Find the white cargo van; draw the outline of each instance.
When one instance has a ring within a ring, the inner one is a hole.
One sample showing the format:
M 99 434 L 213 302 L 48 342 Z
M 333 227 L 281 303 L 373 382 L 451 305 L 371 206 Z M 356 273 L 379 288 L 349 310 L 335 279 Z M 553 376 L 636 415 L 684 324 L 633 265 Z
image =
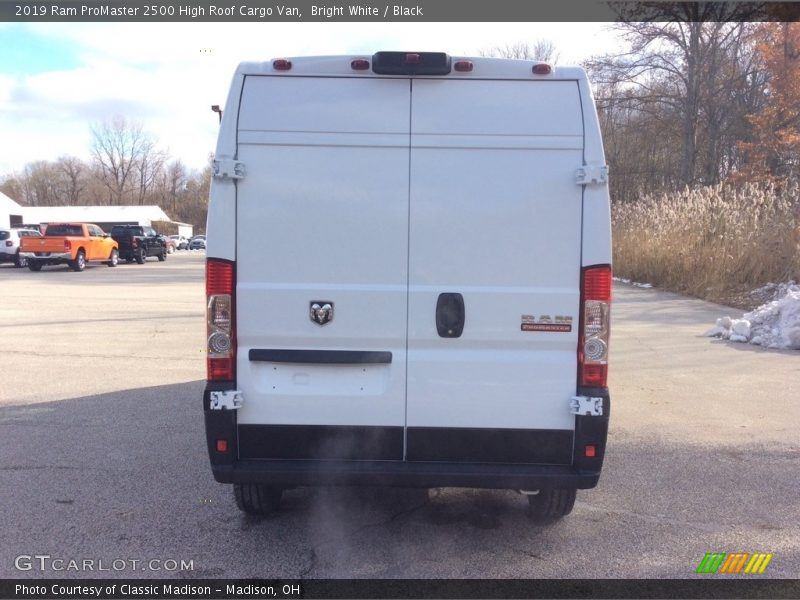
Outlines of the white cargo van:
M 502 488 L 524 491 L 534 518 L 556 518 L 571 512 L 577 489 L 596 486 L 603 462 L 610 406 L 606 381 L 611 287 L 611 235 L 606 169 L 597 115 L 585 71 L 520 60 L 451 57 L 444 53 L 379 52 L 373 56 L 307 57 L 241 64 L 235 74 L 221 123 L 207 222 L 208 380 L 204 396 L 208 448 L 215 479 L 234 485 L 237 504 L 249 514 L 274 511 L 285 488 L 309 485 L 375 485 Z

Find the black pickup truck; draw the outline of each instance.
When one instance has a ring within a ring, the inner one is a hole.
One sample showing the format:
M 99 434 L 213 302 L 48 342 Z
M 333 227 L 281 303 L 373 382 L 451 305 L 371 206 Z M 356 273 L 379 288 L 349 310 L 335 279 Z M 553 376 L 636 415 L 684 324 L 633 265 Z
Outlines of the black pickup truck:
M 134 225 L 115 225 L 111 231 L 111 237 L 119 244 L 119 257 L 130 262 L 135 261 L 140 264 L 144 263 L 148 256 L 157 256 L 159 261 L 165 261 L 167 256 L 167 246 L 165 238 L 150 227 Z

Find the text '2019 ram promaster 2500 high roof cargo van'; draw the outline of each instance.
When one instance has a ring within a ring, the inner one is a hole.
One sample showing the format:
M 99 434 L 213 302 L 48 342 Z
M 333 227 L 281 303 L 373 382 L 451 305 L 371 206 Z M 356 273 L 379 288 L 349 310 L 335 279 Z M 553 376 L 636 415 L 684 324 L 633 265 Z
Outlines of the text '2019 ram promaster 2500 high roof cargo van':
M 577 489 L 596 486 L 604 457 L 610 407 L 606 380 L 611 290 L 611 234 L 606 169 L 597 115 L 585 71 L 520 60 L 451 57 L 443 53 L 379 52 L 372 57 L 328 56 L 244 63 L 236 71 L 221 123 L 207 222 L 208 380 L 204 396 L 208 448 L 215 479 L 233 484 L 238 507 L 252 514 L 275 510 L 284 489 L 297 486 L 349 484 L 516 489 L 527 494 L 532 517 L 551 520 L 571 512 Z

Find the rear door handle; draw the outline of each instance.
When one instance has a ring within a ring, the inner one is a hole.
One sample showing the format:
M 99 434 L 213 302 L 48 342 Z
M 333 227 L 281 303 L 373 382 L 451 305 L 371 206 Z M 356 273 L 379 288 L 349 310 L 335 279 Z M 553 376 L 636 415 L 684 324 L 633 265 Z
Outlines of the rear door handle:
M 436 324 L 438 333 L 440 337 L 449 338 L 459 338 L 462 334 L 465 322 L 465 308 L 463 296 L 459 293 L 441 293 L 438 298 L 436 310 Z

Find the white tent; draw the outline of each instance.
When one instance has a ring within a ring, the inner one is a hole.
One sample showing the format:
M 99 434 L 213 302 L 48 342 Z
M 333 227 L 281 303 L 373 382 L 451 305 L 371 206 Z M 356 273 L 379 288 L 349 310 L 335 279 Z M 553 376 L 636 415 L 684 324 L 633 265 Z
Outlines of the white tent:
M 11 218 L 13 215 L 17 219 L 21 218 L 23 208 L 9 197 L 1 192 L 0 193 L 0 228 L 8 228 L 11 224 Z M 14 222 L 19 222 L 18 219 Z

